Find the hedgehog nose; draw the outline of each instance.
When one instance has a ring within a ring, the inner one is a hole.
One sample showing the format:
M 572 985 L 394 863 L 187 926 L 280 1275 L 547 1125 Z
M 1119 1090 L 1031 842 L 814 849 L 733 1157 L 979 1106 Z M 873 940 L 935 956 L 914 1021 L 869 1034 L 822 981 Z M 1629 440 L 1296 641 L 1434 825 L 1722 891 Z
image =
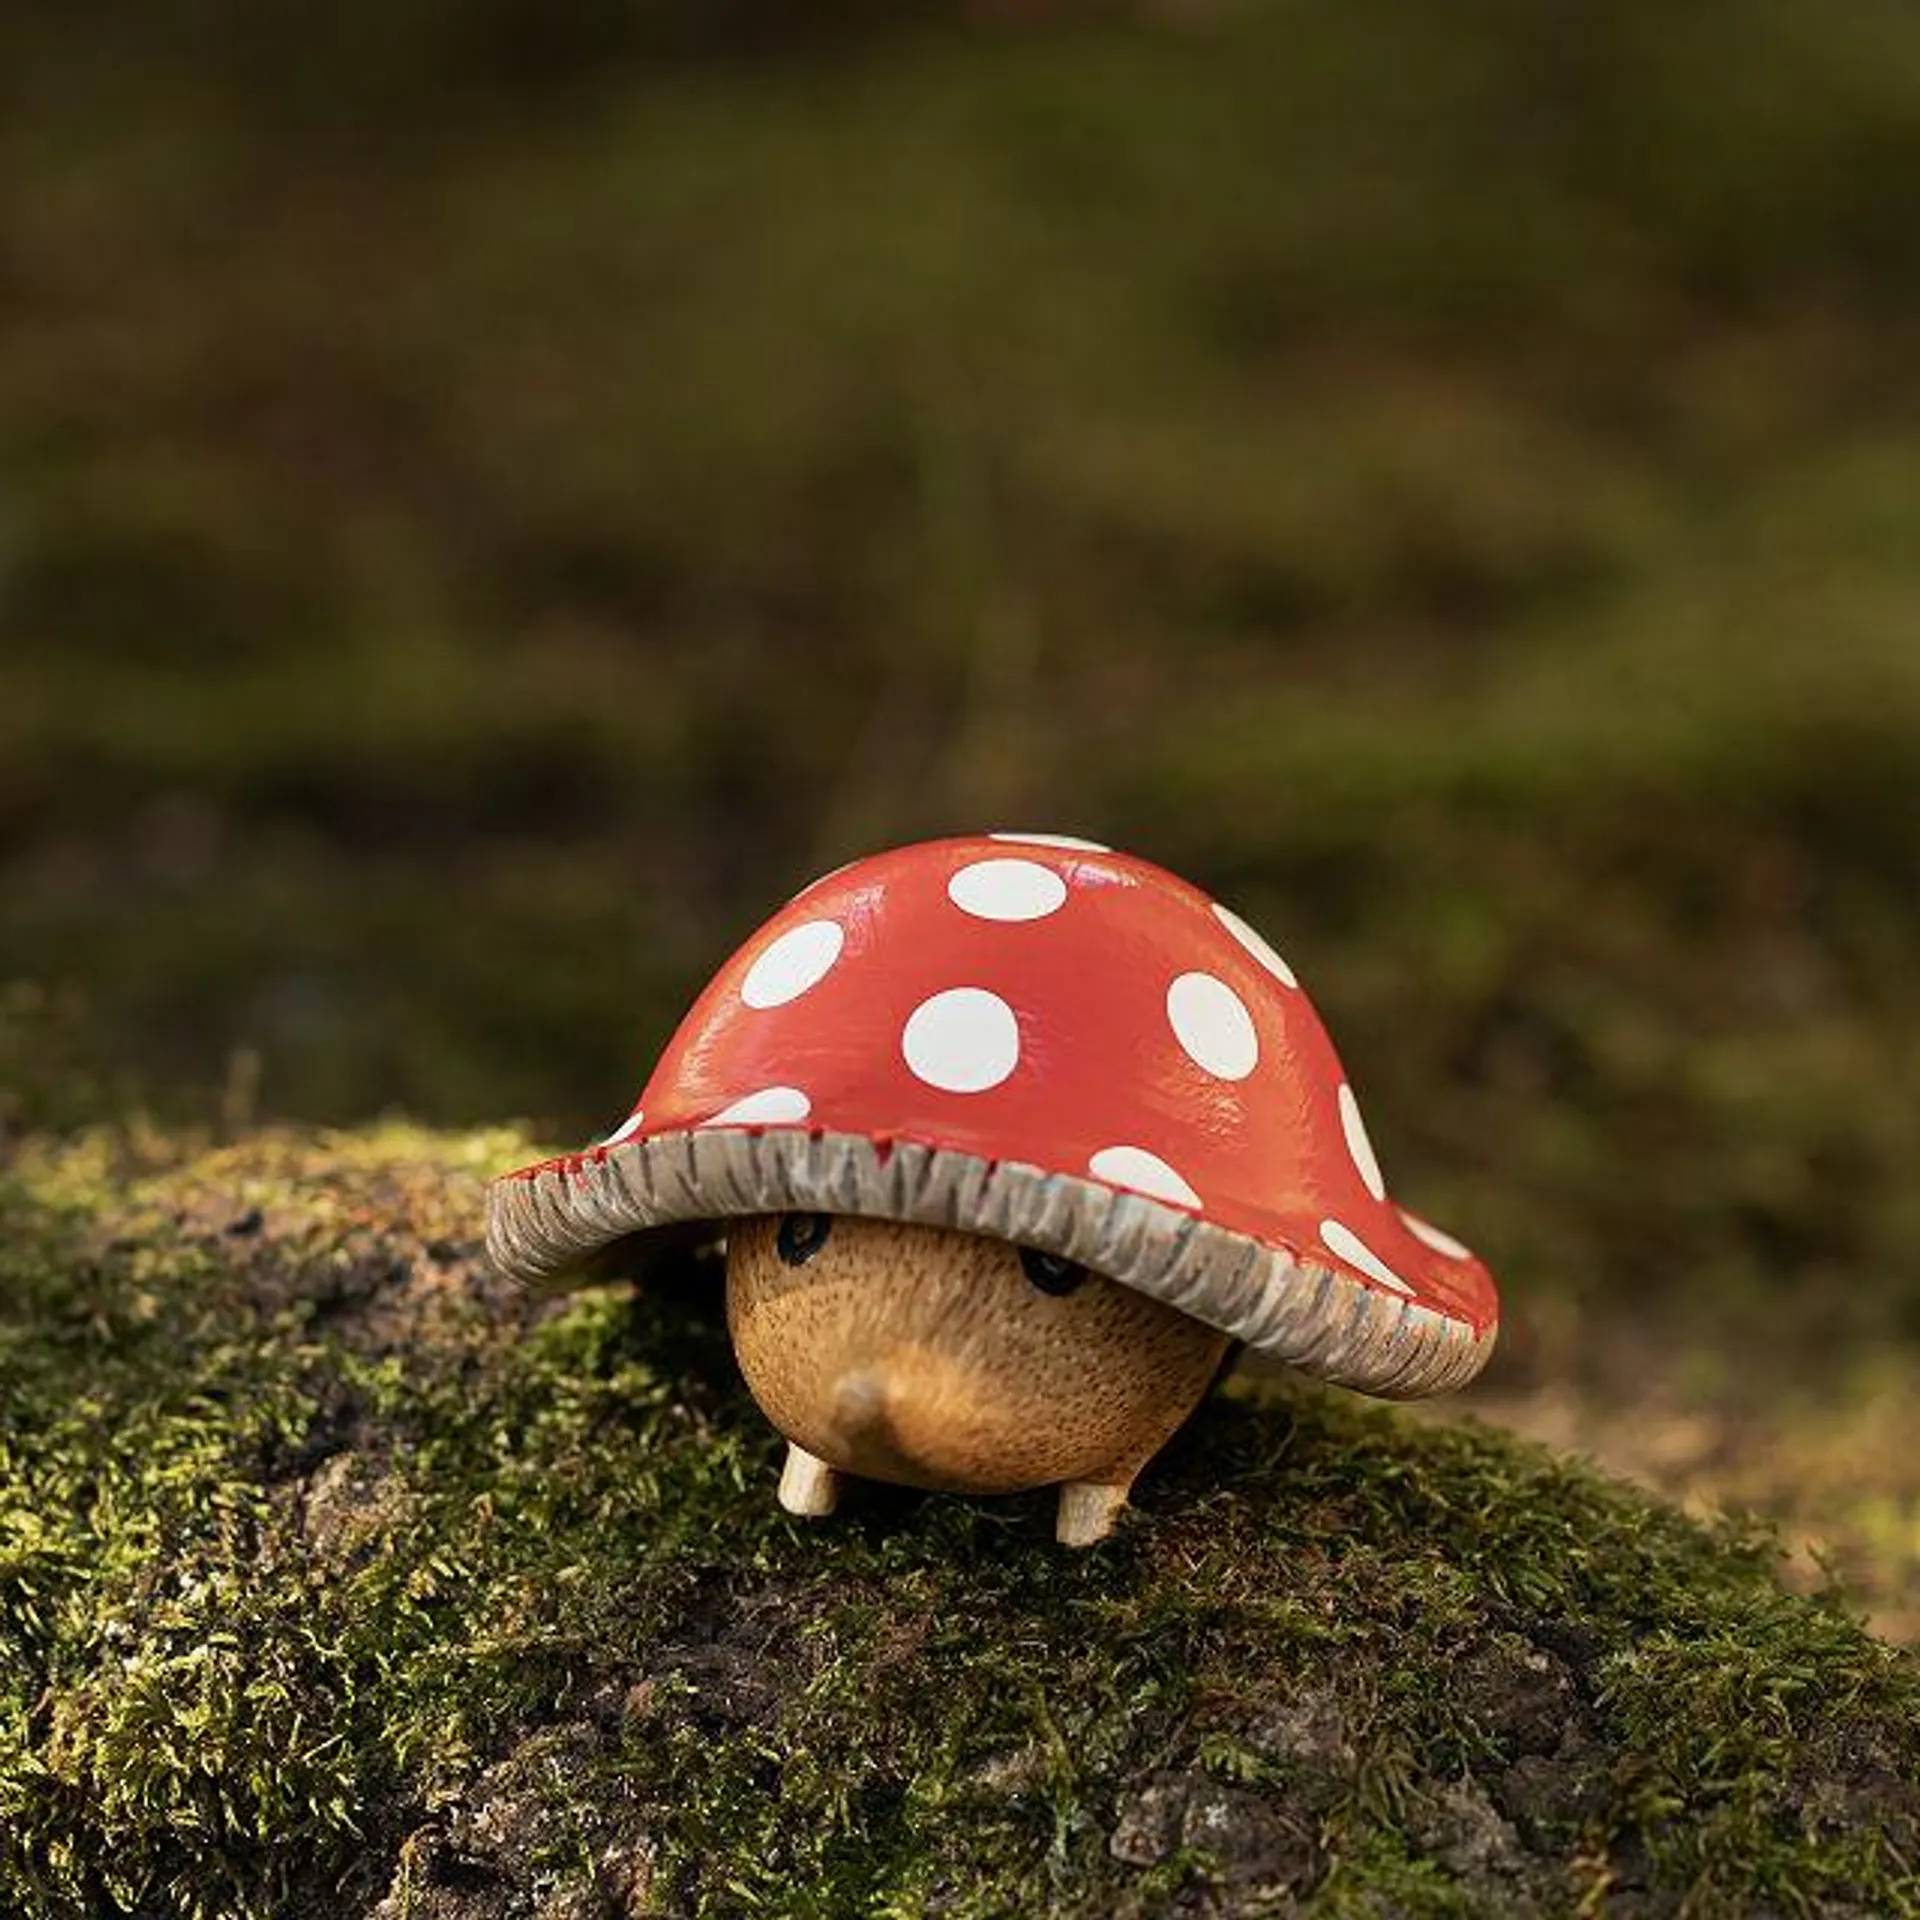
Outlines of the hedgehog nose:
M 943 1355 L 906 1344 L 877 1355 L 866 1355 L 834 1374 L 827 1395 L 827 1419 L 835 1462 L 856 1473 L 915 1486 L 937 1486 L 952 1483 L 956 1439 L 966 1431 L 965 1410 L 980 1397 L 970 1377 Z
M 869 1364 L 843 1370 L 833 1382 L 829 1403 L 830 1430 L 838 1458 L 853 1471 L 877 1478 L 919 1484 L 937 1459 L 922 1458 L 926 1425 L 913 1366 Z
M 888 1386 L 884 1375 L 869 1366 L 841 1373 L 832 1390 L 832 1420 L 835 1434 L 844 1441 L 853 1444 L 885 1439 L 888 1429 L 887 1414 Z

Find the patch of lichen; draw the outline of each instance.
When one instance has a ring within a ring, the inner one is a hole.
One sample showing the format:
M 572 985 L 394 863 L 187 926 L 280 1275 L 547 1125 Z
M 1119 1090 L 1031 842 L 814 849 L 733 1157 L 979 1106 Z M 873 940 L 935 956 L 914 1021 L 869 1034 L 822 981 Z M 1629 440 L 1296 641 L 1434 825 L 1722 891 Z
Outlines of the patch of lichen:
M 776 1447 L 731 1369 L 712 1274 L 695 1267 L 543 1302 L 508 1293 L 482 1271 L 474 1236 L 482 1178 L 521 1144 L 393 1129 L 313 1140 L 280 1134 L 209 1152 L 105 1134 L 15 1154 L 0 1204 L 0 1908 L 36 1920 L 103 1913 L 460 1915 L 644 1913 L 1400 1913 L 1904 1911 L 1920 1907 L 1920 1677 L 1834 1608 L 1779 1591 L 1766 1538 L 1705 1529 L 1541 1450 L 1472 1426 L 1443 1429 L 1311 1390 L 1220 1396 L 1150 1473 L 1118 1538 L 1084 1556 L 1051 1545 L 1044 1498 L 976 1502 L 861 1489 L 834 1522 L 803 1527 L 772 1502 Z

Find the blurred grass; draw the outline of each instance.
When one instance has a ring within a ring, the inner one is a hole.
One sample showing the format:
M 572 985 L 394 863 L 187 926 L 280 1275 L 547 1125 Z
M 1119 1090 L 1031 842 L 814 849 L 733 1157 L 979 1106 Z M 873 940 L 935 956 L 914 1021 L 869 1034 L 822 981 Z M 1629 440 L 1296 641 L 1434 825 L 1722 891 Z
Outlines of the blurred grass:
M 161 0 L 132 25 L 80 9 L 0 21 L 0 969 L 0 1112 L 15 1128 L 126 1109 L 345 1120 L 396 1105 L 441 1122 L 526 1114 L 563 1139 L 605 1126 L 713 961 L 807 875 L 871 845 L 984 822 L 1086 831 L 1156 857 L 1232 898 L 1296 960 L 1341 1043 L 1399 1188 L 1485 1246 L 1510 1283 L 1517 1376 L 1638 1378 L 1709 1346 L 1737 1386 L 1920 1333 L 1920 994 L 1914 964 L 1920 853 L 1920 250 L 1920 16 L 1887 0 L 1540 9 L 1509 4 L 941 10 L 908 27 L 878 9 L 515 4 L 236 8 Z

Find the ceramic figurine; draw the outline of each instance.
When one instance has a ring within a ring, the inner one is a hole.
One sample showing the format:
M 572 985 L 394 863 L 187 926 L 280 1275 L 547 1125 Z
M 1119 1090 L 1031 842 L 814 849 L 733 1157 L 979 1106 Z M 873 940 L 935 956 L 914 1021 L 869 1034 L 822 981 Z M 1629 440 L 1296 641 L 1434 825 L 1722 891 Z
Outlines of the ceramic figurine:
M 1322 1025 L 1283 957 L 1234 912 L 1149 862 L 1061 835 L 993 834 L 914 845 L 845 865 L 799 893 L 726 962 L 676 1030 L 628 1121 L 598 1147 L 509 1173 L 490 1190 L 489 1245 L 497 1266 L 528 1281 L 555 1276 L 617 1238 L 705 1222 L 727 1245 L 727 1317 L 748 1387 L 789 1446 L 779 1497 L 793 1513 L 830 1513 L 844 1474 L 950 1491 L 993 1492 L 1059 1485 L 1058 1539 L 1080 1546 L 1106 1535 L 1137 1474 L 1196 1405 L 1235 1340 L 1326 1380 L 1406 1398 L 1457 1388 L 1481 1369 L 1494 1343 L 1498 1302 L 1487 1268 L 1461 1243 L 1391 1201 L 1354 1096 Z

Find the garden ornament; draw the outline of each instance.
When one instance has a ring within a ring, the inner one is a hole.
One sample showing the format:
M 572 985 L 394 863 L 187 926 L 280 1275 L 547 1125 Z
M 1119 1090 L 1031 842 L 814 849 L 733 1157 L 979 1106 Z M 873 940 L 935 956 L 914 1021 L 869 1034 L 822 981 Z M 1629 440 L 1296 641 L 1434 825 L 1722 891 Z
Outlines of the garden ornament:
M 676 1030 L 628 1120 L 599 1146 L 508 1173 L 490 1189 L 489 1250 L 503 1272 L 530 1281 L 555 1277 L 617 1239 L 704 1226 L 726 1241 L 728 1321 L 747 1386 L 789 1445 L 778 1497 L 792 1513 L 828 1514 L 846 1474 L 935 1489 L 994 1493 L 1058 1484 L 1058 1539 L 1085 1545 L 1107 1534 L 1135 1476 L 1192 1411 L 1235 1340 L 1320 1378 L 1387 1397 L 1414 1397 L 1459 1387 L 1484 1365 L 1494 1342 L 1498 1302 L 1489 1272 L 1465 1246 L 1390 1200 L 1354 1096 L 1321 1023 L 1283 957 L 1231 910 L 1149 862 L 1062 835 L 990 834 L 917 844 L 850 863 L 803 889 L 725 963 Z

